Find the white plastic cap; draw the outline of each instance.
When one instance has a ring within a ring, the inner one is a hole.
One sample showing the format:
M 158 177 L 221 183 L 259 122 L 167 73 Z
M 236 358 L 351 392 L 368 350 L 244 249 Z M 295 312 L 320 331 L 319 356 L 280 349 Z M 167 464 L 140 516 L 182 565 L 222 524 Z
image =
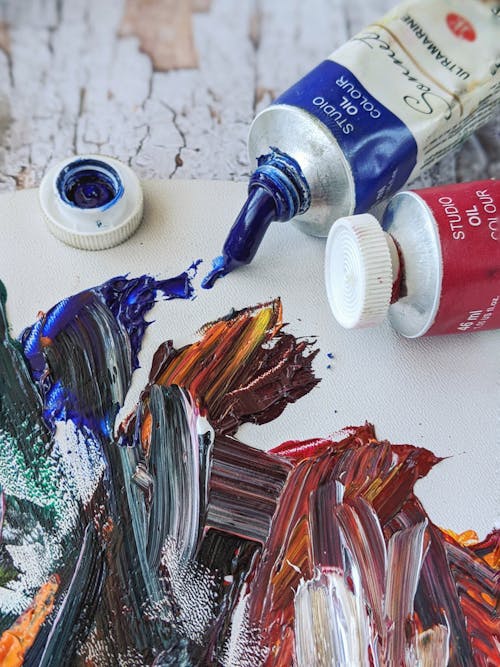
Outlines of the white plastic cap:
M 143 195 L 140 183 L 136 175 L 128 166 L 113 158 L 93 154 L 76 156 L 66 159 L 52 167 L 43 177 L 39 190 L 39 199 L 46 223 L 50 231 L 63 242 L 74 247 L 89 250 L 99 250 L 109 248 L 123 242 L 134 233 L 142 220 L 143 210 Z M 97 182 L 97 190 L 93 187 Z
M 326 246 L 325 263 L 325 279 L 328 298 L 334 317 L 344 328 L 356 328 L 376 326 L 385 319 L 390 303 L 393 284 L 393 276 L 399 268 L 396 248 L 389 234 L 383 231 L 377 220 L 371 214 L 362 214 L 338 219 L 330 230 Z

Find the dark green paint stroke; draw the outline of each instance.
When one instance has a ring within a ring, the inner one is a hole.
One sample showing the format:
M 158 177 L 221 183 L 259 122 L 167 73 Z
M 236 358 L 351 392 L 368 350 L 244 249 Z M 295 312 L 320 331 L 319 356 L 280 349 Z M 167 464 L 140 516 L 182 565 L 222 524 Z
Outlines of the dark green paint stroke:
M 138 281 L 113 280 L 113 293 L 105 286 L 63 301 L 50 311 L 41 324 L 26 330 L 22 340 L 31 344 L 29 359 L 24 353 L 23 345 L 10 336 L 5 307 L 7 290 L 0 283 L 0 453 L 17 464 L 10 480 L 6 478 L 6 509 L 3 516 L 9 537 L 18 535 L 20 539 L 41 526 L 43 534 L 59 538 L 63 556 L 51 565 L 61 580 L 56 607 L 42 628 L 26 657 L 26 664 L 60 665 L 73 664 L 88 634 L 103 636 L 109 665 L 115 665 L 125 649 L 132 648 L 150 664 L 161 651 L 168 655 L 173 644 L 186 650 L 186 642 L 155 622 L 145 620 L 145 606 L 149 601 L 132 532 L 119 451 L 111 438 L 114 418 L 122 404 L 129 385 L 134 364 L 133 353 L 137 351 L 147 324 L 140 321 L 153 305 L 157 289 L 167 298 L 191 298 L 193 293 L 190 281 L 194 270 L 168 281 L 156 281 L 150 277 L 143 277 L 144 304 L 131 289 L 127 290 L 127 308 L 119 307 L 118 285 L 138 286 Z M 54 448 L 54 428 L 56 419 L 70 419 L 76 423 L 84 444 L 99 448 L 106 463 L 106 470 L 89 504 L 84 506 L 68 492 Z M 22 574 L 15 570 L 2 543 L 0 566 L 5 585 Z M 74 512 L 79 520 L 68 536 L 60 532 L 66 509 Z M 17 614 L 4 614 L 0 621 L 0 631 L 9 628 Z M 120 609 L 128 613 L 117 614 Z

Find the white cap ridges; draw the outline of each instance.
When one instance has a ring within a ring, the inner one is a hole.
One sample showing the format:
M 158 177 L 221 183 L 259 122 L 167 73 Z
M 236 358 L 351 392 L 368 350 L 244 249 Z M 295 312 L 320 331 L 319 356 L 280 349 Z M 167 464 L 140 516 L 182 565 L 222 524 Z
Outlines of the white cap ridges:
M 358 328 L 378 325 L 385 319 L 390 304 L 393 282 L 393 270 L 388 235 L 384 232 L 376 219 L 369 213 L 342 218 L 336 221 L 330 231 L 327 241 L 325 259 L 325 279 L 328 298 L 333 313 L 337 321 L 345 328 Z
M 120 244 L 133 234 L 141 222 L 143 214 L 143 195 L 141 185 L 136 175 L 128 166 L 113 158 L 99 155 L 78 155 L 66 159 L 52 167 L 43 177 L 39 190 L 39 198 L 45 221 L 52 234 L 68 245 L 85 250 L 100 250 L 109 248 Z M 123 190 L 121 195 L 113 204 L 97 208 L 86 209 L 71 205 L 63 200 L 57 186 L 57 180 L 63 169 L 74 163 L 89 160 L 101 164 L 104 172 L 108 166 L 118 175 Z

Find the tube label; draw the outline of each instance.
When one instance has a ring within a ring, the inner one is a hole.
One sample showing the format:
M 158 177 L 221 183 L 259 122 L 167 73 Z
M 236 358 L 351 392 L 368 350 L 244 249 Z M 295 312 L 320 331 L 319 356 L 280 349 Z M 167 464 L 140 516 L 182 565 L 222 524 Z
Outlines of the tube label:
M 356 213 L 365 211 L 404 185 L 415 166 L 417 151 L 415 139 L 407 127 L 398 117 L 371 95 L 349 69 L 331 60 L 326 60 L 301 81 L 275 101 L 279 104 L 291 104 L 299 106 L 313 114 L 327 126 L 336 139 L 348 161 L 356 184 Z
M 425 335 L 466 332 L 500 328 L 500 180 L 486 180 L 470 183 L 450 185 L 445 188 L 433 188 L 415 191 L 428 206 L 436 222 L 440 238 L 443 273 L 439 305 L 434 321 Z
M 397 7 L 384 17 L 355 36 L 275 101 L 275 104 L 295 105 L 311 113 L 330 130 L 349 163 L 355 187 L 354 212 L 363 212 L 392 194 L 459 144 L 478 127 L 494 115 L 500 98 L 500 77 L 498 61 L 498 32 L 500 21 L 498 7 L 495 2 L 471 2 L 467 0 L 411 0 Z

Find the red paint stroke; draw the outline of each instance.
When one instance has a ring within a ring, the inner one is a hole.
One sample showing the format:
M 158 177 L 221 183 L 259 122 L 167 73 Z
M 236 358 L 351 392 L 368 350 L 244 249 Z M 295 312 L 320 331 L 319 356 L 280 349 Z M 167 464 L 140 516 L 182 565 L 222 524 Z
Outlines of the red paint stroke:
M 264 633 L 263 642 L 271 648 L 266 665 L 285 665 L 293 651 L 294 597 L 301 580 L 309 580 L 318 566 L 343 572 L 342 551 L 346 545 L 352 554 L 358 554 L 365 597 L 374 619 L 375 649 L 383 663 L 395 654 L 387 650 L 390 637 L 385 630 L 382 606 L 384 579 L 381 551 L 398 532 L 427 521 L 428 527 L 424 536 L 424 566 L 417 591 L 410 635 L 430 631 L 439 620 L 450 623 L 450 665 L 497 665 L 500 655 L 494 636 L 498 637 L 498 622 L 493 614 L 495 595 L 495 561 L 493 556 L 498 548 L 498 530 L 481 543 L 467 546 L 433 526 L 413 492 L 414 483 L 441 460 L 428 450 L 408 445 L 394 445 L 376 439 L 373 427 L 366 423 L 363 427 L 347 429 L 347 435 L 338 441 L 321 438 L 283 443 L 272 451 L 293 461 L 294 468 L 283 491 L 267 543 L 253 575 L 250 618 Z M 335 482 L 342 486 L 342 500 L 335 499 Z M 323 495 L 319 515 L 318 494 Z M 422 642 L 429 641 L 430 634 L 422 635 Z M 401 628 L 400 640 L 409 629 Z
M 454 665 L 493 665 L 500 653 L 491 638 L 497 631 L 491 621 L 493 564 L 498 543 L 491 537 L 480 546 L 470 538 L 459 540 L 434 526 L 414 493 L 414 484 L 442 460 L 424 448 L 378 440 L 372 425 L 352 426 L 333 437 L 284 442 L 265 455 L 265 466 L 258 465 L 252 450 L 232 439 L 239 425 L 247 421 L 262 424 L 276 417 L 289 403 L 311 390 L 317 382 L 310 366 L 315 354 L 310 341 L 299 341 L 283 331 L 280 300 L 246 309 L 204 326 L 200 340 L 177 351 L 168 342 L 156 352 L 148 386 L 140 398 L 146 405 L 150 385 L 178 384 L 188 390 L 215 429 L 214 465 L 209 483 L 208 517 L 217 517 L 217 523 L 207 522 L 205 532 L 214 529 L 235 537 L 260 543 L 246 576 L 249 625 L 261 634 L 260 643 L 267 651 L 266 666 L 288 665 L 295 657 L 295 596 L 301 582 L 313 579 L 318 569 L 340 573 L 352 591 L 356 587 L 349 573 L 349 558 L 358 567 L 366 606 L 370 611 L 371 635 L 367 660 L 398 664 L 409 650 L 448 652 Z M 275 483 L 266 502 L 264 471 L 276 471 L 276 481 L 286 474 L 282 488 Z M 147 452 L 151 424 L 146 412 L 141 435 L 143 448 Z M 397 562 L 407 562 L 407 572 L 394 567 Z M 388 553 L 392 552 L 392 572 L 387 572 Z M 420 556 L 412 554 L 417 542 L 422 550 Z M 415 586 L 405 589 L 401 582 L 413 581 Z M 124 429 L 132 433 L 134 417 Z M 291 468 L 282 467 L 286 459 Z

